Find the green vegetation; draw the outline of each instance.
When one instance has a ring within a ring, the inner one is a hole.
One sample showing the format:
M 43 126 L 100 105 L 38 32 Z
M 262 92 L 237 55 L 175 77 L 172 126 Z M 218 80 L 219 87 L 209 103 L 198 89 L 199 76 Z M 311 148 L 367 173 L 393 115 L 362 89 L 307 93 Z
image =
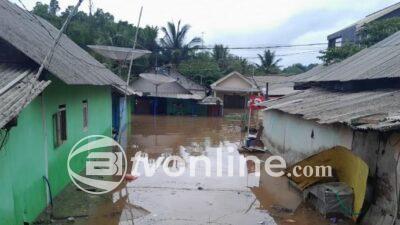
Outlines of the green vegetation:
M 187 43 L 185 43 L 190 26 L 186 24 L 181 27 L 181 21 L 179 20 L 176 26 L 173 22 L 168 22 L 166 27 L 162 27 L 161 29 L 164 35 L 164 36 L 160 41 L 162 47 L 163 47 L 162 51 L 167 63 L 175 65 L 179 65 L 180 62 L 189 58 L 190 58 L 190 54 L 200 47 L 202 40 L 201 38 L 196 37 Z
M 237 71 L 247 75 L 252 74 L 257 75 L 276 74 L 282 72 L 278 64 L 281 59 L 276 59 L 274 52 L 268 50 L 259 56 L 260 64 L 258 65 L 250 62 L 245 58 L 240 57 L 230 53 L 228 47 L 220 44 L 214 46 L 211 51 L 199 50 L 203 41 L 201 38 L 196 37 L 189 39 L 190 26 L 179 21 L 176 23 L 168 22 L 165 27 L 148 26 L 140 28 L 138 37 L 137 48 L 150 50 L 153 53 L 149 56 L 135 60 L 132 73 L 137 74 L 154 69 L 155 67 L 170 64 L 181 73 L 198 82 L 208 85 L 214 82 L 223 76 L 233 71 Z M 90 52 L 100 61 L 115 73 L 120 75 L 124 80 L 127 73 L 126 65 L 121 71 L 119 66 L 116 62 L 101 57 L 87 48 L 87 45 L 107 45 L 123 47 L 131 47 L 133 44 L 133 38 L 136 31 L 137 27 L 125 21 L 120 21 L 116 22 L 114 16 L 100 9 L 92 13 L 92 7 L 91 6 L 89 14 L 81 11 L 74 17 L 69 26 L 66 33 L 70 38 L 83 48 Z M 59 4 L 57 0 L 51 0 L 49 5 L 37 2 L 32 12 L 45 19 L 58 28 L 60 28 L 63 22 L 72 10 L 72 6 L 66 8 L 64 11 L 60 12 Z M 283 73 L 294 74 L 306 71 L 310 67 L 299 64 L 297 66 L 293 66 L 283 69 Z
M 278 63 L 282 60 L 280 59 L 276 59 L 275 53 L 270 51 L 271 50 L 267 50 L 263 52 L 263 54 L 264 55 L 258 54 L 259 59 L 261 63 L 259 64 L 257 64 L 258 69 L 266 74 L 276 74 L 280 72 L 280 67 L 279 69 Z
M 345 43 L 342 47 L 328 48 L 327 50 L 321 51 L 321 56 L 318 57 L 327 65 L 334 63 L 339 62 L 355 54 L 363 49 L 371 46 L 377 43 L 395 33 L 400 30 L 400 18 L 396 17 L 391 19 L 378 20 L 365 25 L 359 33 L 360 41 L 359 43 Z
M 282 72 L 285 74 L 290 75 L 294 75 L 306 72 L 311 69 L 318 65 L 319 64 L 314 64 L 304 65 L 300 63 L 296 63 L 283 69 Z
M 329 65 L 330 64 L 339 62 L 355 54 L 364 48 L 364 46 L 362 46 L 354 44 L 347 44 L 347 43 L 340 47 L 336 47 L 328 48 L 327 50 L 321 51 L 322 56 L 321 54 L 318 58 L 323 61 L 325 65 Z

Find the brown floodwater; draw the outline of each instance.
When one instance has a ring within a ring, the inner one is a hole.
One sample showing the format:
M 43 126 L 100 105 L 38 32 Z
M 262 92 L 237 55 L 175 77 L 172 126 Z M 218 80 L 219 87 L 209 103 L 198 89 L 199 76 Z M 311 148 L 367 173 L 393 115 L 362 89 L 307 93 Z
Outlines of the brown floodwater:
M 239 170 L 233 170 L 233 175 L 229 176 L 230 165 L 238 169 L 240 158 L 246 157 L 238 153 L 237 149 L 243 137 L 238 116 L 228 119 L 216 118 L 157 116 L 158 117 L 133 115 L 132 131 L 126 151 L 129 156 L 134 156 L 140 151 L 142 156 L 147 156 L 151 165 L 155 165 L 158 158 L 174 155 L 181 157 L 183 162 L 177 164 L 171 163 L 166 167 L 176 171 L 180 168 L 188 169 L 177 177 L 168 176 L 162 166 L 154 170 L 154 174 L 150 177 L 144 174 L 143 167 L 139 166 L 135 172 L 142 173 L 136 181 L 124 184 L 111 194 L 98 196 L 87 194 L 70 185 L 56 198 L 51 222 L 45 215 L 40 218 L 41 223 L 66 224 L 110 225 L 141 224 L 145 225 L 160 224 L 170 225 L 191 224 L 262 224 L 266 225 L 281 224 L 329 224 L 329 222 L 307 206 L 303 204 L 301 194 L 289 184 L 288 180 L 284 178 L 272 178 L 262 171 L 259 177 L 254 172 L 254 166 L 250 162 L 246 165 L 244 175 L 240 176 Z M 212 165 L 223 161 L 221 168 L 222 176 L 218 176 L 216 166 L 211 167 L 211 176 L 207 176 L 204 163 L 197 163 L 195 169 L 195 176 L 190 175 L 188 162 L 191 157 L 200 158 L 204 156 L 208 157 Z M 268 154 L 257 154 L 258 158 L 265 159 Z

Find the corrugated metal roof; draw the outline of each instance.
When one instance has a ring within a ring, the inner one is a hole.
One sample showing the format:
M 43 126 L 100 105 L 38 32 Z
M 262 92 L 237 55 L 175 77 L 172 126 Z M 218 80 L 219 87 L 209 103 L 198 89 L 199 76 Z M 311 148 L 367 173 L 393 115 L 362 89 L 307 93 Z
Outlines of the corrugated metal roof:
M 361 80 L 385 78 L 389 78 L 400 77 L 400 32 L 398 32 L 378 43 L 366 49 L 365 49 L 341 62 L 326 66 L 309 78 L 305 79 L 305 81 L 342 81 L 342 82 L 354 80 Z
M 16 5 L 6 0 L 0 0 L 0 37 L 8 42 L 37 63 L 41 64 L 44 58 L 54 41 L 52 37 L 56 37 L 58 30 L 48 22 L 38 17 L 37 17 L 46 29 L 43 28 L 33 16 Z M 82 85 L 80 84 L 93 85 L 112 85 L 123 86 L 124 82 L 117 76 L 96 60 L 85 51 L 72 41 L 64 34 L 55 50 L 50 64 L 45 68 L 67 84 Z
M 228 87 L 221 87 L 215 86 L 217 87 L 213 87 L 211 88 L 215 91 L 219 91 L 234 92 L 239 92 L 237 93 L 241 92 L 243 93 L 256 92 L 260 92 L 260 89 L 256 88 L 244 88 Z
M 223 100 L 221 98 L 213 96 L 207 96 L 207 97 L 203 99 L 200 103 L 200 104 L 205 105 L 216 105 L 218 104 L 223 105 Z
M 280 75 L 267 75 L 265 76 L 248 76 L 249 81 L 250 80 L 254 79 L 254 80 L 258 86 L 263 87 L 267 82 L 270 84 L 274 84 L 285 83 L 289 80 L 290 76 Z
M 257 76 L 249 77 L 249 79 L 254 81 L 259 88 L 265 93 L 266 87 L 266 83 L 268 83 L 269 93 L 267 94 L 274 96 L 282 96 L 294 93 L 297 91 L 295 90 L 294 89 L 294 82 L 292 81 L 293 77 L 298 75 L 289 76 L 281 75 L 268 75 L 266 76 Z
M 299 93 L 261 103 L 268 108 L 265 110 L 279 110 L 290 114 L 302 116 L 305 120 L 314 120 L 319 123 L 324 124 L 341 123 L 346 124 L 356 129 L 370 129 L 384 131 L 396 129 L 400 129 L 400 90 L 394 90 L 369 91 L 357 92 L 333 92 L 321 89 L 311 89 L 298 92 Z
M 4 127 L 7 123 L 17 116 L 22 110 L 25 107 L 50 84 L 50 82 L 33 80 L 33 78 L 36 73 L 36 71 L 24 68 L 2 64 L 0 66 L 0 128 Z
M 203 91 L 203 93 L 206 89 L 204 86 L 199 84 L 188 78 L 184 76 L 178 72 L 174 70 L 173 70 L 167 75 L 177 80 L 177 82 L 183 86 L 185 88 L 190 91 Z
M 167 83 L 160 85 L 159 86 L 157 92 L 159 97 L 174 95 L 181 94 L 191 94 L 191 92 L 190 92 L 180 85 L 179 83 L 175 82 L 170 82 L 172 83 Z M 146 95 L 156 95 L 156 85 L 155 85 L 149 81 L 140 77 L 135 81 L 133 82 L 131 86 L 133 90 L 139 91 Z

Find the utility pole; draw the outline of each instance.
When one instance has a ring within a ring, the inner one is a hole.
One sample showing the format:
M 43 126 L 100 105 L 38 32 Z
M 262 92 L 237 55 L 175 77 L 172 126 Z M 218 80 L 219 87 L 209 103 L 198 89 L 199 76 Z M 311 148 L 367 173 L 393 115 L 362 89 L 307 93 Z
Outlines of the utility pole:
M 139 29 L 140 28 L 141 16 L 142 18 L 143 5 L 140 10 L 140 12 L 137 25 L 136 27 L 136 31 L 133 44 L 131 57 L 130 62 L 128 73 L 127 80 L 127 87 L 128 87 L 130 82 L 131 72 L 133 64 L 133 57 L 134 51 L 136 48 L 137 41 Z
M 204 36 L 205 32 L 204 31 L 201 33 L 202 37 L 202 48 L 203 50 L 205 46 L 204 45 Z
M 89 15 L 92 16 L 93 14 L 93 7 L 94 9 L 93 1 L 91 0 L 89 0 Z

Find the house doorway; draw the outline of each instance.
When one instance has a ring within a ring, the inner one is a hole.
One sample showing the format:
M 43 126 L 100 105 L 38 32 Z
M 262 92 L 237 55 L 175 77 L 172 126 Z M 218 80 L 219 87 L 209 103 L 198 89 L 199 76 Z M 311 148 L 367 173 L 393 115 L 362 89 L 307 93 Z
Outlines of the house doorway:
M 241 109 L 245 108 L 245 96 L 237 95 L 224 95 L 224 107 L 226 108 L 237 109 Z

